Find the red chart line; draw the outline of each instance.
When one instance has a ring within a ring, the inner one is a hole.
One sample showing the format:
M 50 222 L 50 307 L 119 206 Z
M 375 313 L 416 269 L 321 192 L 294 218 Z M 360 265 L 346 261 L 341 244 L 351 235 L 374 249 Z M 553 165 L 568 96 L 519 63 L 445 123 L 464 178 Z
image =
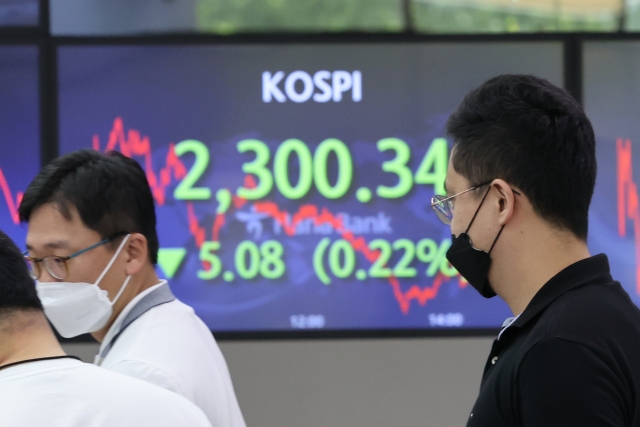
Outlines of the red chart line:
M 10 188 L 7 180 L 1 168 L 0 169 L 0 187 L 4 196 L 9 213 L 13 223 L 17 225 L 20 222 L 18 212 L 18 208 L 22 200 L 23 196 L 23 192 L 17 192 L 15 198 L 14 197 Z
M 258 202 L 254 204 L 257 212 L 264 213 L 270 216 L 279 223 L 286 233 L 291 236 L 295 234 L 296 226 L 305 219 L 312 219 L 315 225 L 329 224 L 358 252 L 362 253 L 369 262 L 375 262 L 380 255 L 380 251 L 371 251 L 364 237 L 357 237 L 351 232 L 345 229 L 341 219 L 324 208 L 319 211 L 317 206 L 311 204 L 302 206 L 292 217 L 291 222 L 287 221 L 289 214 L 284 211 L 280 211 L 275 202 Z M 408 291 L 403 291 L 398 277 L 392 276 L 388 279 L 392 288 L 393 294 L 403 314 L 408 314 L 410 309 L 411 301 L 415 300 L 423 307 L 427 302 L 436 298 L 446 276 L 439 273 L 434 278 L 433 285 L 422 288 L 415 284 L 410 287 Z
M 174 144 L 170 143 L 165 165 L 157 175 L 154 170 L 152 156 L 151 144 L 148 136 L 142 137 L 139 131 L 131 129 L 125 133 L 122 117 L 117 117 L 114 121 L 104 152 L 118 149 L 122 154 L 128 157 L 144 157 L 144 169 L 155 200 L 160 205 L 164 204 L 166 196 L 166 189 L 172 182 L 172 178 L 178 181 L 185 177 L 187 172 L 186 168 L 175 153 Z M 100 151 L 100 140 L 98 136 L 94 134 L 92 143 L 93 147 L 96 151 Z
M 187 170 L 174 151 L 174 143 L 170 144 L 164 166 L 156 175 L 152 158 L 151 144 L 148 136 L 142 136 L 139 131 L 132 129 L 125 132 L 122 117 L 116 117 L 104 151 L 117 150 L 129 157 L 144 157 L 144 169 L 155 200 L 160 205 L 164 205 L 166 198 L 166 189 L 174 181 L 178 181 L 186 176 Z M 345 229 L 341 218 L 331 213 L 328 209 L 309 204 L 301 206 L 295 214 L 280 210 L 276 202 L 268 201 L 253 202 L 257 212 L 266 214 L 279 223 L 287 235 L 293 236 L 298 224 L 307 219 L 312 219 L 315 225 L 329 224 L 347 241 L 370 262 L 375 262 L 380 255 L 378 251 L 371 251 L 364 237 L 357 237 L 351 232 Z M 438 272 L 431 286 L 421 287 L 414 284 L 407 291 L 403 291 L 399 279 L 393 276 L 388 279 L 394 295 L 403 314 L 409 313 L 411 303 L 414 299 L 422 306 L 436 298 L 446 277 Z M 193 203 L 186 202 L 189 231 L 192 235 L 198 248 L 206 241 L 206 230 L 199 223 Z M 220 231 L 226 221 L 226 214 L 217 214 L 212 227 L 212 241 L 218 241 Z M 236 208 L 244 206 L 248 201 L 235 195 L 233 201 Z M 94 149 L 100 151 L 101 146 L 99 136 L 94 134 L 92 144 Z M 252 176 L 246 176 L 244 186 L 254 188 L 255 182 Z M 466 286 L 460 281 L 461 288 Z
M 621 237 L 626 237 L 627 233 L 627 220 L 632 220 L 635 242 L 636 276 L 636 293 L 640 296 L 640 205 L 637 184 L 633 181 L 632 158 L 632 145 L 630 140 L 619 138 L 616 142 L 617 166 L 618 219 L 618 232 Z

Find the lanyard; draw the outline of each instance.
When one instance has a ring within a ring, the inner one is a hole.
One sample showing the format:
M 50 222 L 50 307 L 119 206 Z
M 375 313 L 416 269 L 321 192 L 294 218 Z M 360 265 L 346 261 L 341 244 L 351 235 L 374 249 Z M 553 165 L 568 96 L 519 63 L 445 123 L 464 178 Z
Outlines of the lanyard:
M 75 356 L 65 355 L 63 356 L 44 357 L 40 358 L 28 359 L 15 362 L 0 366 L 0 370 L 3 370 L 17 365 L 34 362 L 41 361 L 61 359 L 67 358 L 74 359 L 81 361 L 81 359 Z
M 164 284 L 143 297 L 130 311 L 122 322 L 119 330 L 100 354 L 97 359 L 101 362 L 106 357 L 118 338 L 127 327 L 146 312 L 155 307 L 175 300 L 175 297 L 172 293 L 167 283 Z

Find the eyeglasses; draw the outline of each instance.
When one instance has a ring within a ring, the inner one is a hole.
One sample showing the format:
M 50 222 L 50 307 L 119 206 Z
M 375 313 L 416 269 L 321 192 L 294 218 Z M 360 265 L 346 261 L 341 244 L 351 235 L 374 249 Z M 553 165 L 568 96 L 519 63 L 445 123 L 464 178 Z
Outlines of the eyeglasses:
M 58 280 L 64 280 L 68 274 L 68 270 L 67 261 L 91 250 L 107 243 L 119 237 L 121 237 L 127 234 L 123 232 L 101 241 L 93 245 L 67 256 L 57 256 L 51 255 L 39 258 L 28 256 L 26 252 L 23 254 L 27 264 L 31 276 L 34 280 L 38 280 L 42 271 L 40 264 L 42 264 L 48 273 L 54 278 Z
M 437 216 L 443 223 L 448 225 L 451 224 L 454 210 L 453 199 L 462 194 L 479 188 L 492 183 L 494 181 L 492 180 L 472 187 L 468 189 L 448 197 L 436 195 L 431 198 L 431 206 L 434 210 Z M 514 190 L 512 190 L 515 194 L 520 195 L 520 193 Z

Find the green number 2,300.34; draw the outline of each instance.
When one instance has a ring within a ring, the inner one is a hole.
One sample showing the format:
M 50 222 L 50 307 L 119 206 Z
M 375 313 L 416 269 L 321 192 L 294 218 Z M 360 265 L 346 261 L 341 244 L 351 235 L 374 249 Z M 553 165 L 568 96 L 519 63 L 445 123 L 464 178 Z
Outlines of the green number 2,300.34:
M 242 140 L 236 145 L 239 153 L 252 152 L 256 155 L 253 160 L 242 165 L 242 172 L 255 176 L 257 182 L 255 186 L 237 188 L 237 195 L 248 200 L 261 199 L 269 194 L 275 183 L 277 188 L 286 198 L 294 200 L 304 197 L 309 191 L 314 181 L 320 194 L 329 199 L 337 199 L 345 195 L 350 187 L 353 174 L 353 164 L 348 147 L 340 140 L 329 138 L 318 145 L 313 157 L 306 144 L 296 139 L 285 140 L 278 148 L 274 160 L 274 174 L 269 170 L 268 165 L 271 157 L 269 147 L 262 141 L 255 139 Z M 414 183 L 433 185 L 436 194 L 444 194 L 444 182 L 446 175 L 448 159 L 448 147 L 445 138 L 438 138 L 433 140 L 414 175 L 408 165 L 411 159 L 411 150 L 407 143 L 398 138 L 385 138 L 378 141 L 377 146 L 379 152 L 391 150 L 395 152 L 394 158 L 382 163 L 382 171 L 397 175 L 397 183 L 393 186 L 377 185 L 376 194 L 382 198 L 393 199 L 405 196 L 412 188 Z M 210 157 L 208 146 L 197 140 L 184 140 L 174 146 L 175 154 L 180 157 L 187 153 L 194 153 L 195 162 L 182 181 L 177 186 L 174 193 L 175 200 L 210 200 L 212 193 L 209 188 L 195 186 L 209 165 Z M 329 153 L 334 153 L 338 161 L 338 171 L 336 184 L 330 185 L 327 169 Z M 293 186 L 289 177 L 289 159 L 294 153 L 299 165 L 298 181 Z

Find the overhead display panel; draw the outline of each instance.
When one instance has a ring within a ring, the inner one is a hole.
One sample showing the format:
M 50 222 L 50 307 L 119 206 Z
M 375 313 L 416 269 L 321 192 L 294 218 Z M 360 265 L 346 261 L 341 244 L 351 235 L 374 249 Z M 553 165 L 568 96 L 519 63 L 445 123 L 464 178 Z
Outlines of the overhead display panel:
M 439 221 L 429 206 L 429 199 L 443 188 L 451 142 L 445 139 L 443 124 L 468 91 L 501 73 L 531 73 L 562 85 L 562 44 L 553 42 L 502 43 L 223 45 L 60 45 L 58 51 L 60 153 L 86 148 L 102 151 L 117 150 L 139 161 L 147 173 L 157 206 L 161 250 L 158 272 L 168 279 L 177 297 L 191 306 L 214 332 L 285 331 L 305 329 L 338 331 L 475 330 L 499 327 L 510 311 L 500 299 L 484 300 L 449 266 L 444 255 L 451 244 L 449 228 Z
M 640 306 L 640 209 L 638 188 L 637 184 L 640 180 L 640 123 L 636 114 L 640 109 L 640 43 L 629 41 L 610 41 L 606 42 L 584 42 L 584 106 L 594 128 L 597 144 L 598 177 L 590 215 L 589 246 L 592 253 L 604 252 L 608 255 L 613 277 L 620 281 L 636 304 Z
M 6 28 L 27 27 L 34 27 L 39 25 L 40 5 L 40 0 L 2 0 L 0 3 L 0 29 Z
M 21 249 L 25 247 L 26 227 L 19 223 L 17 208 L 25 190 L 40 168 L 40 146 L 38 60 L 38 50 L 37 46 L 21 45 L 0 45 L 0 180 L 0 229 L 9 235 Z

